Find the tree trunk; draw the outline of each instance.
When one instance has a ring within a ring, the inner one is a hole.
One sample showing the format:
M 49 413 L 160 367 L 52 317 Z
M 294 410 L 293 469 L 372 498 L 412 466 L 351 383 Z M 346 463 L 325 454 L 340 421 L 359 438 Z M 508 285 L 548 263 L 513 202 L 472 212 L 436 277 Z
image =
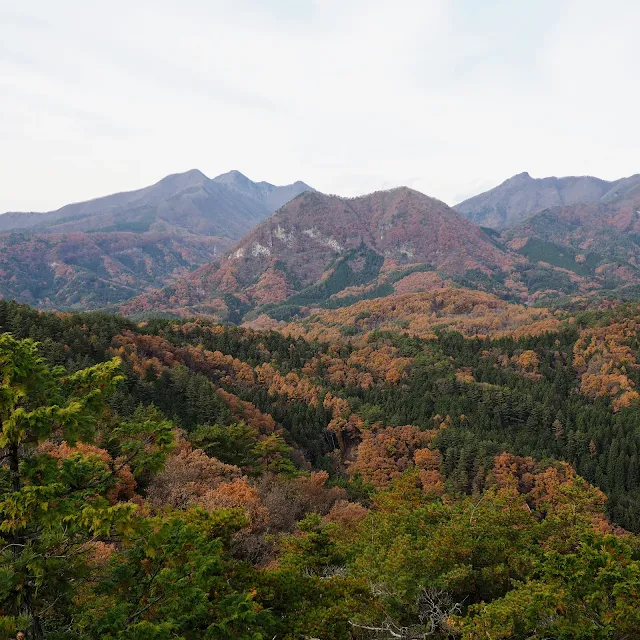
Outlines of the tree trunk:
M 19 446 L 16 442 L 9 445 L 8 451 L 11 486 L 13 492 L 19 492 L 21 488 L 21 481 L 19 467 Z

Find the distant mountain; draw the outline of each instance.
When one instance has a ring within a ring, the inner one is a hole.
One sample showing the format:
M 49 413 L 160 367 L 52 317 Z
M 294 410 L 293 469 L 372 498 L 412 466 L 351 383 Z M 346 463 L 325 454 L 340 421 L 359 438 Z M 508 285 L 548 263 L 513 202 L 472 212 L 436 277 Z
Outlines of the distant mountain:
M 204 184 L 209 180 L 201 171 L 193 169 L 184 173 L 169 175 L 153 185 L 138 190 L 113 194 L 82 202 L 67 205 L 57 210 L 44 213 L 23 213 L 11 212 L 0 216 L 0 231 L 4 231 L 21 228 L 45 227 L 64 220 L 85 217 L 93 215 L 125 211 L 144 206 L 156 205 L 166 199 L 184 190 Z
M 211 179 L 195 169 L 179 174 L 169 175 L 153 185 L 139 190 L 110 195 L 85 202 L 75 203 L 47 213 L 8 213 L 0 216 L 0 232 L 18 229 L 33 229 L 41 233 L 56 233 L 70 231 L 130 231 L 165 231 L 169 229 L 185 230 L 204 235 L 220 235 L 236 241 L 257 223 L 299 194 L 312 188 L 300 181 L 286 186 L 277 186 L 264 182 L 253 182 L 236 170 Z
M 211 179 L 197 169 L 185 173 L 170 175 L 151 186 L 135 191 L 120 193 L 66 206 L 55 211 L 43 213 L 9 213 L 0 215 L 0 297 L 10 297 L 39 306 L 62 308 L 73 307 L 90 308 L 123 301 L 150 289 L 162 286 L 217 257 L 288 200 L 311 188 L 302 182 L 284 186 L 275 186 L 265 182 L 255 183 L 236 171 Z
M 502 234 L 502 240 L 513 250 L 525 256 L 533 263 L 551 265 L 566 273 L 574 283 L 584 281 L 591 290 L 618 299 L 640 299 L 640 181 L 620 181 L 615 193 L 610 191 L 605 198 L 595 203 L 588 203 L 549 208 L 534 215 Z
M 163 313 L 185 316 L 199 314 L 231 322 L 269 323 L 308 318 L 321 309 L 337 309 L 372 299 L 459 287 L 489 292 L 513 303 L 570 306 L 600 297 L 606 300 L 640 299 L 640 175 L 611 182 L 588 177 L 534 179 L 522 173 L 489 192 L 458 205 L 465 215 L 430 197 L 405 187 L 352 198 L 324 195 L 300 181 L 283 187 L 251 180 L 236 170 L 210 179 L 198 170 L 168 176 L 151 187 L 74 204 L 46 213 L 13 213 L 0 215 L 0 296 L 47 308 L 70 309 L 115 308 L 135 316 Z
M 610 182 L 590 176 L 534 179 L 526 172 L 512 177 L 500 185 L 486 192 L 473 197 L 455 206 L 457 211 L 479 225 L 492 228 L 500 231 L 511 228 L 538 212 L 557 206 L 568 206 L 580 204 L 594 204 L 599 203 L 609 205 L 626 200 L 634 193 L 640 192 L 640 174 Z
M 221 184 L 234 191 L 263 204 L 272 212 L 277 210 L 285 204 L 300 194 L 306 191 L 315 191 L 310 186 L 300 181 L 284 186 L 275 186 L 267 182 L 253 182 L 237 170 L 232 170 L 213 179 L 214 182 Z
M 502 247 L 476 225 L 463 218 L 445 204 L 409 188 L 404 187 L 350 199 L 313 192 L 302 193 L 253 230 L 222 260 L 203 267 L 194 273 L 162 290 L 134 299 L 121 308 L 129 314 L 164 311 L 187 315 L 198 313 L 236 321 L 265 313 L 276 319 L 287 319 L 310 306 L 340 307 L 358 300 L 384 296 L 395 291 L 410 292 L 442 287 L 447 277 L 467 283 L 470 278 L 481 288 L 495 274 L 500 281 L 523 258 Z

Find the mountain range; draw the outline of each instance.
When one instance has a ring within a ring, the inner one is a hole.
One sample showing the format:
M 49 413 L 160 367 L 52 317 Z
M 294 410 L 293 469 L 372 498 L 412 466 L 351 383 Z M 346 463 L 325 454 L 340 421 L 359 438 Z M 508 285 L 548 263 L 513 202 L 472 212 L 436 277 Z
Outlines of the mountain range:
M 301 308 L 316 306 L 344 306 L 362 298 L 377 298 L 392 293 L 399 287 L 409 291 L 439 286 L 446 276 L 462 278 L 471 272 L 482 279 L 514 269 L 516 261 L 525 262 L 524 258 L 497 243 L 477 225 L 466 220 L 444 203 L 408 188 L 402 187 L 355 198 L 344 198 L 310 191 L 300 195 L 251 231 L 219 262 L 212 263 L 162 290 L 136 298 L 122 306 L 126 313 L 138 313 L 152 310 L 176 311 L 182 315 L 206 314 L 229 320 L 251 319 L 262 312 L 282 321 L 300 313 Z
M 236 170 L 211 179 L 197 169 L 168 176 L 149 187 L 68 205 L 55 211 L 40 213 L 24 213 L 12 212 L 0 215 L 0 295 L 44 307 L 65 308 L 93 308 L 123 301 L 153 288 L 162 286 L 212 260 L 240 239 L 252 228 L 293 197 L 312 188 L 301 182 L 284 186 L 252 181 Z
M 480 225 L 500 231 L 514 227 L 536 213 L 556 207 L 565 207 L 588 204 L 600 204 L 605 207 L 611 206 L 616 207 L 635 199 L 640 195 L 640 174 L 613 181 L 607 181 L 592 176 L 532 178 L 526 171 L 512 177 L 494 188 L 455 205 L 455 209 L 461 214 Z
M 491 190 L 457 205 L 456 209 L 471 220 L 499 232 L 499 241 L 506 247 L 526 257 L 533 266 L 525 276 L 529 299 L 546 304 L 566 303 L 566 299 L 557 294 L 579 295 L 594 299 L 608 297 L 617 300 L 637 299 L 640 295 L 640 174 L 610 182 L 589 176 L 534 179 L 526 172 L 513 177 Z
M 321 309 L 335 309 L 382 297 L 420 293 L 454 287 L 484 291 L 509 301 L 542 306 L 572 306 L 640 298 L 640 175 L 611 182 L 588 176 L 534 179 L 526 172 L 454 207 L 405 186 L 349 199 L 320 193 L 302 182 L 280 187 L 250 180 L 236 170 L 211 179 L 196 170 L 168 176 L 151 187 L 66 206 L 50 213 L 11 213 L 0 216 L 0 295 L 51 308 L 109 308 L 142 317 L 159 313 L 186 317 L 199 314 L 230 322 L 269 323 L 302 319 Z

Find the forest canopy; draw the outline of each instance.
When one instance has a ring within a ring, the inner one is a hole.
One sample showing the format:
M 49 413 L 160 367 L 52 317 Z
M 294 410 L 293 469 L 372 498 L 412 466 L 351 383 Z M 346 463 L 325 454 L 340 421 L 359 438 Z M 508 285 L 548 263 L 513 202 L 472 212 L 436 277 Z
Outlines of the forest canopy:
M 577 314 L 534 329 L 470 336 L 443 326 L 424 336 L 376 328 L 323 343 L 305 336 L 219 325 L 202 320 L 155 319 L 138 324 L 114 315 L 45 313 L 0 300 L 0 638 L 214 639 L 547 638 L 632 638 L 640 635 L 640 472 L 637 447 L 639 418 L 638 307 Z

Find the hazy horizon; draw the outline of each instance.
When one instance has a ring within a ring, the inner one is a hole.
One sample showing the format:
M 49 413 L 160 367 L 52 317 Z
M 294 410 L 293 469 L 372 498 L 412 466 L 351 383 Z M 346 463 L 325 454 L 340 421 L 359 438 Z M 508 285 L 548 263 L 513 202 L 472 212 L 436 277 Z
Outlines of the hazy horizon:
M 255 180 L 283 184 L 301 180 L 324 192 L 352 196 L 405 184 L 452 205 L 527 170 L 533 177 L 589 175 L 612 180 L 640 172 L 636 151 L 640 144 L 636 110 L 640 91 L 633 79 L 640 48 L 634 28 L 640 18 L 640 5 L 629 0 L 615 0 L 605 5 L 595 0 L 543 0 L 530 6 L 499 0 L 479 4 L 468 0 L 399 1 L 392 6 L 380 0 L 323 1 L 187 0 L 180 4 L 142 0 L 134 5 L 120 0 L 98 6 L 71 0 L 57 2 L 4 0 L 0 5 L 0 116 L 1 172 L 0 211 L 49 211 L 69 203 L 148 186 L 166 175 L 198 168 L 211 178 L 234 168 Z
M 7 213 L 43 213 L 54 211 L 67 205 L 93 200 L 123 192 L 134 191 L 147 187 L 152 186 L 168 176 L 183 174 L 197 169 L 211 179 L 228 172 L 237 171 L 254 182 L 271 182 L 258 177 L 249 176 L 240 169 L 234 168 L 221 174 L 209 175 L 205 172 L 200 170 L 196 167 L 192 167 L 183 171 L 176 171 L 160 177 L 147 185 L 141 185 L 135 188 L 122 190 L 106 193 L 98 193 L 89 198 L 78 200 L 70 200 L 66 201 L 57 208 L 45 210 L 6 210 L 0 211 L 0 215 Z M 446 202 L 443 198 L 439 198 L 437 194 L 425 193 L 425 195 L 441 200 L 450 206 L 454 206 L 464 200 L 488 191 L 518 174 L 514 174 L 505 178 L 501 182 L 484 188 L 480 191 L 469 193 L 465 198 L 451 202 Z M 396 185 L 390 185 L 369 191 L 365 191 L 361 193 L 349 194 L 335 194 L 331 192 L 319 190 L 328 195 L 338 195 L 344 197 L 355 197 L 367 195 L 376 191 L 385 190 L 389 190 L 400 187 L 408 187 L 419 190 L 417 187 L 404 184 L 398 184 Z M 573 174 L 565 176 L 539 176 L 531 175 L 530 172 L 523 171 L 518 173 L 529 173 L 530 177 L 534 179 L 569 177 L 586 177 Z M 292 184 L 300 179 L 295 178 L 289 182 L 276 185 L 277 186 L 285 186 L 285 184 Z M 315 189 L 315 186 L 302 179 L 309 186 Z M 617 178 L 622 178 L 631 177 L 632 173 L 627 176 L 620 176 Z M 601 176 L 590 176 L 599 178 Z

